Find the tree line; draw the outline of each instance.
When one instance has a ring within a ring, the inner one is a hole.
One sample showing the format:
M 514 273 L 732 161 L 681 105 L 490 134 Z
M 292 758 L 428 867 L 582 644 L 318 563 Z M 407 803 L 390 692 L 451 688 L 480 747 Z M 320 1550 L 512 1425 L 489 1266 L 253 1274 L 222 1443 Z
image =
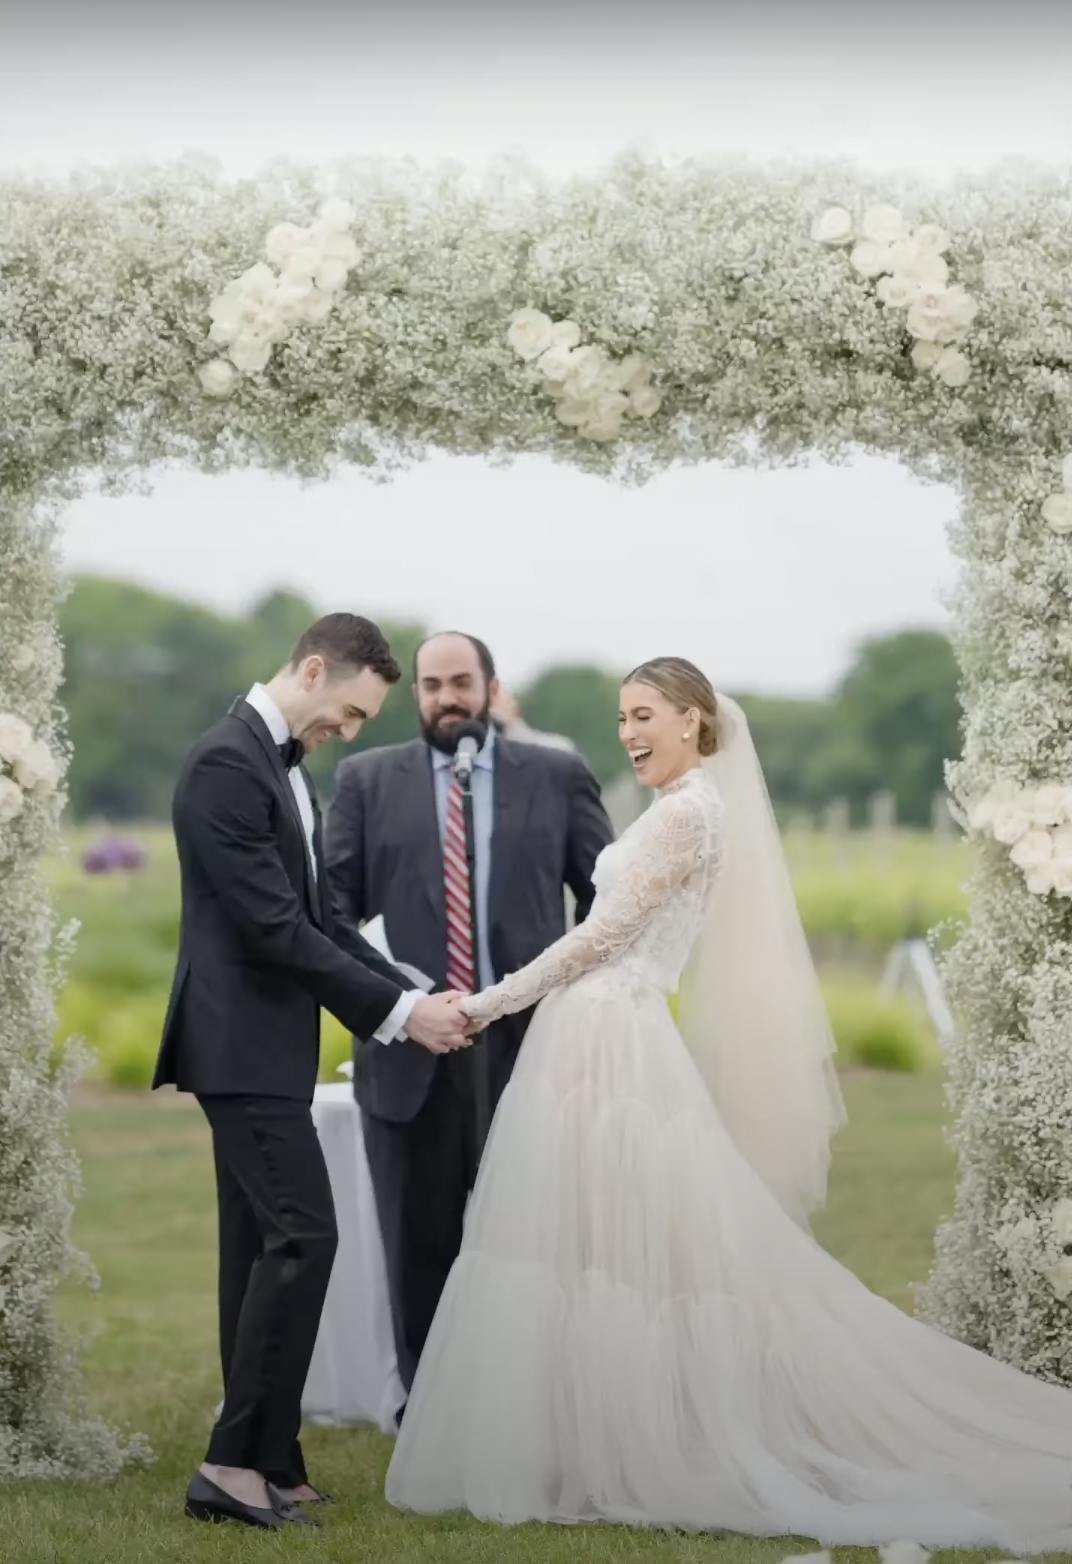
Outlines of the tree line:
M 167 818 L 175 776 L 186 748 L 254 679 L 267 676 L 319 610 L 290 591 L 274 591 L 243 615 L 224 615 L 183 599 L 110 578 L 78 576 L 60 614 L 66 652 L 65 703 L 75 755 L 69 780 L 72 812 L 77 819 L 139 820 Z M 927 825 L 935 792 L 942 787 L 943 761 L 959 751 L 958 673 L 949 642 L 939 631 L 908 629 L 863 641 L 838 686 L 823 700 L 733 693 L 747 712 L 778 811 L 821 811 L 833 798 L 847 800 L 854 819 L 863 821 L 869 799 L 878 791 L 892 792 L 901 823 Z M 549 668 L 517 692 L 523 716 L 532 726 L 566 734 L 577 744 L 604 785 L 624 770 L 616 733 L 618 676 L 597 666 L 569 665 Z M 395 692 L 357 746 L 405 741 L 416 733 L 416 712 L 406 692 Z M 427 628 L 418 623 L 381 621 L 408 679 L 414 653 Z M 311 768 L 321 790 L 328 794 L 340 751 L 333 746 L 312 759 Z

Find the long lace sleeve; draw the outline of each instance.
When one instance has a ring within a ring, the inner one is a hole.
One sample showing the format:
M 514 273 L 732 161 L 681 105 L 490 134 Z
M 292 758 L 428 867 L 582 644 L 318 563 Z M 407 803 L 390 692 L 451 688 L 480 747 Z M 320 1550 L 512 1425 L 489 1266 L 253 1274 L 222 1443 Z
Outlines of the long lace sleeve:
M 463 1002 L 465 1013 L 484 1023 L 532 1006 L 552 989 L 573 981 L 587 971 L 620 955 L 640 936 L 652 914 L 701 866 L 713 848 L 710 826 L 702 808 L 685 793 L 671 793 L 656 801 L 630 860 L 624 864 L 612 888 L 597 897 L 587 918 L 520 970 Z

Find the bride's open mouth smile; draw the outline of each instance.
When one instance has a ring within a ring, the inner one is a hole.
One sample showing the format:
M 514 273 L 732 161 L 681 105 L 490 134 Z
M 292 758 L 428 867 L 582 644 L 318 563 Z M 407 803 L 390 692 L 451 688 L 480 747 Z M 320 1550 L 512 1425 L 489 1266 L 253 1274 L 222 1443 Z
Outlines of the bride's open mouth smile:
M 649 749 L 643 749 L 630 752 L 630 758 L 635 770 L 640 770 L 647 760 L 651 758 L 652 751 Z

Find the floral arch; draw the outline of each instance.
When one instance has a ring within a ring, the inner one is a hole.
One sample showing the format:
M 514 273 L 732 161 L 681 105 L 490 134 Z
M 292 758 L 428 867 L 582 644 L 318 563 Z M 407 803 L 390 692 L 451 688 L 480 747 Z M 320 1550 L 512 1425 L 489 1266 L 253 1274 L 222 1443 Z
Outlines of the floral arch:
M 484 177 L 364 161 L 322 174 L 285 166 L 230 184 L 204 159 L 173 166 L 0 184 L 0 1338 L 0 1475 L 115 1471 L 130 1448 L 71 1399 L 71 1354 L 51 1315 L 56 1278 L 75 1258 L 67 1235 L 77 1173 L 65 1141 L 65 1098 L 77 1061 L 54 1068 L 52 998 L 67 936 L 54 924 L 40 866 L 58 826 L 65 752 L 59 690 L 57 519 L 64 501 L 92 482 L 121 489 L 169 461 L 213 471 L 251 463 L 319 478 L 348 463 L 381 478 L 430 449 L 505 458 L 531 451 L 633 483 L 677 462 L 778 463 L 867 451 L 895 455 L 921 477 L 955 483 L 964 502 L 952 539 L 963 565 L 955 621 L 966 714 L 964 757 L 950 769 L 950 790 L 980 845 L 971 918 L 946 966 L 961 1029 L 948 1064 L 960 1183 L 922 1306 L 940 1327 L 1033 1371 L 1072 1382 L 1068 1308 L 1072 1306 L 1072 464 L 1072 175 L 1013 169 L 935 189 L 842 166 L 658 165 L 625 158 L 602 178 L 547 185 L 525 165 L 503 164 Z

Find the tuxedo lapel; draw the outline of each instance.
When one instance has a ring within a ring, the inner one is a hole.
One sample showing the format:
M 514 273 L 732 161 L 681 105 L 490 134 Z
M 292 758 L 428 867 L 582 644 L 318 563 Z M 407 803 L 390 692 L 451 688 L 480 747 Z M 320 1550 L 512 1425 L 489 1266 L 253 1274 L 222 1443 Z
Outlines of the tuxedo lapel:
M 499 735 L 495 744 L 493 796 L 493 815 L 488 896 L 489 932 L 495 929 L 503 903 L 508 898 L 510 865 L 505 854 L 496 850 L 508 833 L 520 830 L 528 813 L 531 784 L 525 768 L 520 762 L 513 747 Z
M 266 755 L 277 791 L 297 830 L 302 847 L 303 886 L 307 904 L 317 922 L 321 921 L 319 896 L 309 860 L 305 829 L 287 770 L 283 763 L 278 748 L 259 713 L 245 699 L 237 698 L 230 708 L 230 714 L 242 721 L 253 734 Z M 314 822 L 318 815 L 315 793 L 307 776 L 306 782 L 314 810 Z
M 395 796 L 392 802 L 407 827 L 417 883 L 428 896 L 445 944 L 446 938 L 446 913 L 443 877 L 443 851 L 440 837 L 430 754 L 426 743 L 417 739 L 403 751 L 394 778 Z

